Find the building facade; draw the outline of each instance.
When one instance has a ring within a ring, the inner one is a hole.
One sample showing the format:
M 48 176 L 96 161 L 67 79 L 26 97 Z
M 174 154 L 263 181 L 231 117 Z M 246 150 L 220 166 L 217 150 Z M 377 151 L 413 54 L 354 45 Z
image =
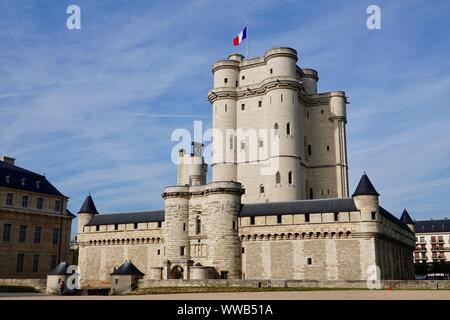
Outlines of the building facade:
M 397 218 L 379 205 L 379 195 L 365 173 L 354 192 L 349 198 L 345 128 L 346 120 L 346 96 L 342 91 L 317 93 L 318 72 L 298 67 L 296 50 L 288 48 L 277 48 L 268 51 L 263 57 L 247 60 L 237 54 L 213 65 L 214 87 L 208 94 L 213 113 L 212 182 L 206 183 L 206 165 L 203 160 L 201 144 L 193 143 L 190 154 L 180 149 L 177 179 L 177 185 L 166 187 L 162 195 L 165 201 L 164 210 L 121 214 L 99 214 L 91 196 L 87 197 L 78 215 L 79 263 L 82 287 L 110 287 L 110 275 L 126 261 L 130 261 L 149 279 L 207 279 L 216 278 L 239 279 L 358 280 L 366 280 L 370 271 L 377 267 L 380 279 L 412 279 L 414 275 L 412 256 L 414 248 L 414 225 Z
M 414 262 L 416 263 L 437 262 L 450 261 L 450 220 L 446 219 L 441 220 L 433 220 L 415 221 L 416 239 L 416 247 L 414 251 Z
M 0 229 L 1 234 L 0 243 L 0 278 L 7 279 L 32 279 L 45 278 L 49 272 L 61 261 L 70 260 L 69 247 L 72 218 L 76 217 L 67 210 L 67 204 L 68 198 L 62 194 L 43 176 L 16 166 L 13 158 L 3 156 L 0 160 Z

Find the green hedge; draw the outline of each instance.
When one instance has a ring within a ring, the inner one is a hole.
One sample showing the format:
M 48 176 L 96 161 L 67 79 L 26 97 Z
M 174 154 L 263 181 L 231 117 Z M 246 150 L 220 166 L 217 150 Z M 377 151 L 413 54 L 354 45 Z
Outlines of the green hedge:
M 34 288 L 30 286 L 25 286 L 7 285 L 0 285 L 0 292 L 36 292 L 38 291 Z
M 437 273 L 450 274 L 450 262 L 441 262 L 420 263 L 414 263 L 415 270 L 415 274 L 420 275 L 424 275 L 432 273 Z

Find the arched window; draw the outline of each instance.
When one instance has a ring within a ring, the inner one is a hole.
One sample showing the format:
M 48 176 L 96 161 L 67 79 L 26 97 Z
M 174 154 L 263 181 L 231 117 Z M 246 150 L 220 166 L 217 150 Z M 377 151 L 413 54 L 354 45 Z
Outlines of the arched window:
M 291 129 L 289 121 L 286 126 L 286 134 L 289 135 L 291 134 Z
M 279 172 L 277 172 L 276 175 L 276 184 L 280 184 L 281 182 L 281 177 Z
M 201 232 L 201 219 L 199 215 L 196 219 L 196 234 L 200 234 Z
M 263 194 L 264 192 L 264 185 L 262 184 L 260 184 L 260 193 Z
M 224 109 L 225 112 L 227 112 L 227 104 L 225 104 Z
M 293 182 L 292 173 L 293 172 L 289 171 L 288 176 L 288 183 L 291 185 Z
M 276 122 L 274 125 L 274 128 L 275 134 L 279 134 L 279 126 Z

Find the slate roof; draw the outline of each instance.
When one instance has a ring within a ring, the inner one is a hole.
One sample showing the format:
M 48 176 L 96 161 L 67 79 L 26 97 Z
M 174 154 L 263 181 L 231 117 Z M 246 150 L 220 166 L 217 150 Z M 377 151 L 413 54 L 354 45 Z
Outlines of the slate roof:
M 68 267 L 70 266 L 70 264 L 66 262 L 61 262 L 61 263 L 57 265 L 54 269 L 49 272 L 48 275 L 65 275 Z
M 374 195 L 379 196 L 379 194 L 376 190 L 365 172 L 364 173 L 361 178 L 355 191 L 352 196 L 365 195 Z
M 410 224 L 414 225 L 415 223 L 410 216 L 406 209 L 407 208 L 405 208 L 401 216 L 400 220 L 406 225 Z
M 110 214 L 103 214 L 95 215 L 92 219 L 86 226 L 95 225 L 118 224 L 134 223 L 147 222 L 159 222 L 164 221 L 164 211 L 145 211 L 143 212 L 122 213 Z
M 60 192 L 47 180 L 45 176 L 41 175 L 17 166 L 0 160 L 0 187 L 4 187 L 22 190 L 32 192 L 38 192 L 40 193 L 54 195 L 63 197 L 64 195 Z
M 83 204 L 78 213 L 86 213 L 95 214 L 99 214 L 94 203 L 92 198 L 91 195 L 88 195 L 85 200 Z
M 334 199 L 301 200 L 282 202 L 259 203 L 249 204 L 243 204 L 240 211 L 240 217 L 286 214 L 317 213 L 336 212 L 341 212 L 358 211 L 352 198 L 336 198 Z
M 380 214 L 381 214 L 399 226 L 403 228 L 408 231 L 412 232 L 407 225 L 388 211 L 382 207 L 380 206 L 379 205 L 379 210 Z
M 291 214 L 316 213 L 347 212 L 358 211 L 354 202 L 353 198 L 335 198 L 333 199 L 301 200 L 282 202 L 256 203 L 252 204 L 244 204 L 241 206 L 240 217 Z M 407 225 L 381 206 L 379 208 L 379 212 L 388 219 L 406 230 L 411 232 Z
M 416 233 L 435 233 L 446 232 L 450 232 L 450 220 L 448 219 L 445 219 L 441 220 L 433 220 L 415 221 L 415 229 Z
M 144 276 L 145 274 L 140 271 L 131 261 L 127 260 L 118 268 L 113 272 L 109 275 L 129 275 L 140 276 Z

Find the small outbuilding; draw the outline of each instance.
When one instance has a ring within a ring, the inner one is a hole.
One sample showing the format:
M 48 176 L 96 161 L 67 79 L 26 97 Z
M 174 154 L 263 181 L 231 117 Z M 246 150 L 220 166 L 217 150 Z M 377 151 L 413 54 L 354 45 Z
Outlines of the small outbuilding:
M 121 294 L 129 292 L 134 290 L 137 288 L 138 280 L 142 278 L 145 274 L 140 271 L 130 260 L 127 260 L 113 272 L 110 274 L 111 280 L 111 294 Z
M 47 294 L 60 294 L 61 292 L 60 291 L 61 285 L 64 281 L 64 293 L 68 292 L 67 285 L 67 280 L 70 275 L 71 274 L 67 274 L 67 269 L 69 268 L 70 264 L 67 262 L 61 262 L 52 270 L 48 273 L 47 277 L 47 281 L 46 290 Z

